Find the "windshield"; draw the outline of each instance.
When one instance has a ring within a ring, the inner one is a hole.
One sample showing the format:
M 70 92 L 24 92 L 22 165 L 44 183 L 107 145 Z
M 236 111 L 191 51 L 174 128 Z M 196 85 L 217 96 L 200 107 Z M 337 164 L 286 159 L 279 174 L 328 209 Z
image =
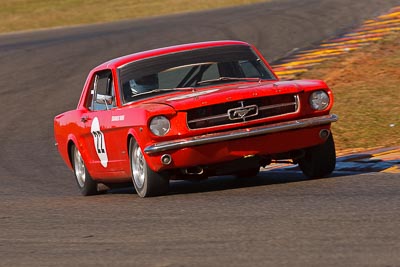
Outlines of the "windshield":
M 245 81 L 252 82 L 262 80 L 274 80 L 275 78 L 269 70 L 253 51 L 250 47 L 242 45 L 231 45 L 227 46 L 213 47 L 175 53 L 155 57 L 133 62 L 124 66 L 119 69 L 119 74 L 125 102 L 130 102 L 140 97 L 147 97 L 154 93 L 164 93 L 173 91 L 174 89 L 203 87 L 211 84 L 230 83 L 237 81 Z M 146 92 L 152 92 L 148 95 Z

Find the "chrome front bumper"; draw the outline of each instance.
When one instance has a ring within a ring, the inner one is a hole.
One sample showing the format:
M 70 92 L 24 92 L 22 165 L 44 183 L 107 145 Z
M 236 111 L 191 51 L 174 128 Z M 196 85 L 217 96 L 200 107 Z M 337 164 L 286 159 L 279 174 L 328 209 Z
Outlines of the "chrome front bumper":
M 208 134 L 187 138 L 157 143 L 145 148 L 144 152 L 149 155 L 169 150 L 184 148 L 218 142 L 250 137 L 273 133 L 304 128 L 328 124 L 338 121 L 338 116 L 334 114 L 303 119 L 272 124 L 267 125 L 224 132 Z

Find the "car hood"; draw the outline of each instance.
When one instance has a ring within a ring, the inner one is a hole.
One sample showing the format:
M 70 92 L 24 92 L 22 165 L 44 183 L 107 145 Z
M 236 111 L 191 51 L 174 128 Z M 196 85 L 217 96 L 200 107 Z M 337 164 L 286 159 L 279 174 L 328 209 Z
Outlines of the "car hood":
M 179 111 L 226 102 L 231 102 L 245 99 L 262 97 L 266 96 L 284 94 L 298 93 L 311 88 L 325 88 L 324 84 L 320 81 L 304 80 L 300 81 L 284 81 L 280 82 L 276 81 L 244 83 L 238 83 L 211 87 L 197 88 L 191 91 L 177 91 L 176 93 L 153 97 L 145 100 L 140 104 L 159 104 L 168 105 Z

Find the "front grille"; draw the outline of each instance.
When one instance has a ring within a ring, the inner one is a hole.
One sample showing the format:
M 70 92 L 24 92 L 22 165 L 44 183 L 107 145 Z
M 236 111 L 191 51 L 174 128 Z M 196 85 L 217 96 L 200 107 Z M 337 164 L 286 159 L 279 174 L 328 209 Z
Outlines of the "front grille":
M 298 95 L 290 94 L 286 95 L 271 96 L 259 98 L 247 99 L 239 101 L 230 102 L 209 106 L 188 110 L 187 115 L 187 124 L 190 129 L 198 129 L 235 123 L 273 117 L 296 112 L 299 107 Z

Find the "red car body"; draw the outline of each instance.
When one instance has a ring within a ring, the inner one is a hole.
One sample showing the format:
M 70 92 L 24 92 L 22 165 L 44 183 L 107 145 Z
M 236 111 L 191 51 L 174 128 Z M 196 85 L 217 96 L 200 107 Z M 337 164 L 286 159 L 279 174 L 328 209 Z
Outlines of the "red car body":
M 335 153 L 330 124 L 338 119 L 329 113 L 333 103 L 333 93 L 323 81 L 314 80 L 280 81 L 258 50 L 248 43 L 236 41 L 215 41 L 168 47 L 134 54 L 114 59 L 98 66 L 89 73 L 76 109 L 57 115 L 54 120 L 54 130 L 56 143 L 61 156 L 69 168 L 73 169 L 81 192 L 85 195 L 96 194 L 98 182 L 110 185 L 132 180 L 139 195 L 143 197 L 166 193 L 169 179 L 202 179 L 211 175 L 234 174 L 241 176 L 257 175 L 259 168 L 275 160 L 290 159 L 299 164 L 305 174 L 310 177 L 326 176 L 332 172 L 335 164 Z

